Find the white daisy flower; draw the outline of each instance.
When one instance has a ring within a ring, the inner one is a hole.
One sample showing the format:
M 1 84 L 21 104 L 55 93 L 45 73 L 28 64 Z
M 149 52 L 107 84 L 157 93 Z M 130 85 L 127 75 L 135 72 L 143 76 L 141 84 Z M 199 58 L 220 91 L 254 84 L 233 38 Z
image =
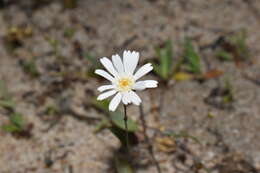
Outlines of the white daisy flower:
M 102 64 L 108 72 L 100 69 L 95 70 L 95 73 L 105 78 L 111 82 L 111 85 L 106 85 L 100 86 L 97 90 L 104 93 L 100 94 L 97 98 L 97 100 L 103 100 L 113 95 L 115 95 L 111 101 L 109 105 L 109 111 L 115 111 L 121 101 L 126 105 L 132 103 L 136 105 L 140 105 L 141 101 L 140 97 L 134 92 L 137 90 L 143 90 L 147 88 L 153 88 L 157 87 L 158 81 L 152 80 L 136 81 L 148 73 L 153 70 L 152 64 L 148 63 L 144 65 L 138 70 L 135 72 L 139 59 L 139 53 L 134 51 L 133 52 L 129 51 L 124 51 L 123 56 L 123 62 L 119 55 L 112 55 L 112 61 L 105 57 L 100 60 Z

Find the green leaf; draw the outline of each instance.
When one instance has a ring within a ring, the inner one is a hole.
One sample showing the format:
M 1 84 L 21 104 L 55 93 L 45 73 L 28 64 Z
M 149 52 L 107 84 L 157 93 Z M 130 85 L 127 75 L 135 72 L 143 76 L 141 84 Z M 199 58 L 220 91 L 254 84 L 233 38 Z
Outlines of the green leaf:
M 46 115 L 54 115 L 59 113 L 58 109 L 53 105 L 50 105 L 46 107 L 45 111 L 44 111 Z
M 14 109 L 15 107 L 15 102 L 14 102 L 11 100 L 0 100 L 0 106 L 1 106 L 8 109 Z
M 162 79 L 167 80 L 172 72 L 172 59 L 173 55 L 172 48 L 172 44 L 170 40 L 167 40 L 162 47 L 155 48 L 156 54 L 159 59 L 159 64 L 154 66 L 155 67 L 155 71 Z
M 124 130 L 126 130 L 125 127 L 124 116 L 121 112 L 117 111 L 119 112 L 111 112 L 110 115 L 112 123 L 118 127 Z M 134 132 L 138 130 L 138 125 L 132 120 L 128 117 L 127 123 L 128 129 L 126 129 L 130 132 Z
M 133 169 L 127 159 L 125 159 L 122 155 L 121 157 L 118 153 L 116 156 L 115 154 L 115 165 L 117 173 L 133 173 Z
M 250 54 L 248 48 L 246 44 L 246 41 L 247 35 L 245 30 L 241 30 L 241 31 L 234 34 L 227 38 L 230 43 L 236 47 L 236 51 L 237 51 L 239 57 L 236 57 L 242 59 L 240 60 L 245 60 L 249 58 L 250 56 Z
M 3 125 L 2 128 L 5 132 L 13 133 L 14 132 L 18 132 L 22 130 L 18 127 L 14 125 L 10 124 L 6 125 Z
M 109 102 L 109 100 L 105 99 L 106 100 L 99 101 L 95 98 L 92 98 L 91 103 L 94 107 L 101 110 L 105 112 L 108 112 Z
M 169 132 L 164 132 L 165 135 L 175 138 L 189 138 L 198 143 L 201 144 L 201 142 L 195 137 L 190 135 L 186 132 L 175 133 L 170 131 L 171 132 L 167 131 Z
M 74 33 L 75 35 L 75 30 L 72 28 L 65 28 L 63 35 L 65 37 L 69 38 L 73 37 Z
M 125 149 L 127 148 L 127 138 L 126 131 L 113 124 L 111 124 L 113 125 L 107 128 L 120 140 L 120 141 L 124 150 Z M 133 132 L 128 132 L 128 144 L 130 147 L 135 145 L 138 144 L 138 139 L 135 133 Z
M 245 30 L 241 31 L 238 35 L 237 42 L 238 51 L 242 58 L 244 59 L 248 59 L 249 57 L 249 53 L 246 43 L 246 38 L 247 36 Z
M 97 133 L 103 129 L 110 126 L 110 123 L 108 119 L 104 118 L 95 126 L 94 131 L 94 133 Z
M 188 38 L 185 39 L 184 48 L 184 56 L 187 61 L 186 68 L 189 72 L 197 74 L 200 74 L 201 72 L 200 62 L 200 58 L 198 54 L 195 50 L 190 39 Z
M 152 63 L 153 69 L 154 67 L 154 71 L 158 76 L 162 77 L 163 75 L 162 74 L 160 65 L 156 64 L 157 63 Z
M 24 61 L 26 62 L 22 63 L 22 67 L 24 71 L 25 72 L 32 76 L 33 77 L 37 77 L 41 74 L 39 73 L 34 60 L 30 60 L 32 61 Z
M 223 50 L 219 50 L 221 51 L 218 51 L 217 50 L 216 55 L 219 59 L 224 61 L 228 61 L 232 60 L 232 55 L 229 53 Z
M 91 64 L 92 68 L 97 69 L 98 68 L 102 68 L 102 67 L 97 58 L 96 58 L 92 55 L 88 53 L 85 53 L 84 56 L 85 60 Z
M 10 120 L 11 124 L 12 124 L 19 128 L 23 128 L 24 122 L 24 121 L 21 114 L 17 113 L 13 113 L 12 115 L 11 113 Z
M 3 125 L 2 128 L 4 131 L 13 133 L 14 132 L 18 132 L 23 130 L 24 122 L 22 118 L 21 114 L 17 113 L 14 113 L 10 115 L 9 119 L 10 123 L 6 125 Z
M 224 94 L 222 98 L 223 103 L 230 103 L 234 101 L 233 90 L 233 88 L 229 79 L 229 78 L 226 77 L 225 80 L 224 90 Z

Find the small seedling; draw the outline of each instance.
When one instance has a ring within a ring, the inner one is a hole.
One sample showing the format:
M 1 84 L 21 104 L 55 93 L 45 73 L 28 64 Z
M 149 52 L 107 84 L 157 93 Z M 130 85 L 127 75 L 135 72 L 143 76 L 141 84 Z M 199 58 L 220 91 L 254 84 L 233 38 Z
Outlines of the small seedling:
M 24 127 L 24 121 L 21 115 L 22 114 L 14 113 L 10 115 L 9 122 L 8 124 L 2 126 L 2 129 L 7 132 L 14 133 L 22 131 Z
M 225 61 L 231 61 L 232 59 L 232 54 L 224 50 L 218 50 L 216 53 L 216 55 L 220 60 Z
M 156 55 L 159 59 L 158 63 L 153 63 L 154 68 L 154 72 L 163 80 L 166 81 L 171 77 L 173 68 L 172 65 L 173 65 L 172 61 L 173 59 L 173 55 L 172 44 L 170 40 L 168 40 L 160 47 L 155 48 Z
M 6 132 L 12 133 L 14 135 L 18 137 L 23 137 L 27 138 L 31 137 L 31 130 L 33 127 L 33 125 L 31 124 L 26 124 L 21 114 L 16 112 L 15 111 L 16 104 L 15 103 L 12 99 L 2 81 L 0 81 L 0 106 L 4 108 L 10 113 L 9 118 L 9 123 L 1 126 L 2 130 L 3 130 Z
M 15 105 L 14 101 L 10 99 L 0 99 L 0 106 L 4 107 L 4 108 L 13 110 L 15 106 Z
M 192 43 L 191 39 L 187 38 L 186 37 L 184 44 L 184 50 L 183 54 L 184 58 L 184 66 L 187 71 L 194 74 L 201 74 L 200 55 L 195 51 L 195 49 Z
M 212 90 L 207 98 L 205 98 L 205 102 L 215 107 L 222 109 L 228 109 L 232 108 L 232 104 L 234 101 L 234 93 L 232 85 L 229 79 L 227 78 L 225 78 L 224 85 L 223 84 L 217 87 Z
M 53 54 L 57 56 L 59 55 L 59 41 L 53 38 L 47 37 L 45 38 L 46 40 L 52 48 L 53 50 Z
M 222 100 L 224 104 L 226 103 L 230 103 L 234 101 L 233 90 L 232 86 L 229 79 L 227 77 L 225 80 L 225 84 L 223 90 L 223 95 Z
M 59 113 L 58 109 L 54 106 L 52 105 L 48 105 L 50 106 L 47 106 L 44 112 L 46 115 L 51 116 Z
M 248 59 L 250 57 L 248 48 L 246 44 L 246 39 L 247 37 L 246 32 L 245 30 L 241 30 L 241 31 L 234 34 L 227 38 L 229 42 L 235 46 L 238 56 L 239 57 L 234 57 L 237 58 L 242 61 L 244 61 Z
M 21 61 L 21 65 L 23 69 L 23 71 L 32 77 L 35 78 L 39 77 L 40 74 L 38 70 L 34 59 L 30 60 L 27 60 Z
M 63 36 L 67 38 L 69 38 L 73 37 L 74 33 L 75 35 L 75 30 L 72 28 L 65 28 L 64 33 L 63 31 Z
M 25 123 L 25 122 L 21 114 L 17 113 L 12 113 L 9 118 L 9 123 L 2 126 L 2 129 L 6 132 L 10 133 L 15 136 L 18 137 L 26 138 L 30 138 L 32 135 L 31 131 L 33 127 L 33 124 L 28 123 L 30 124 Z
M 232 34 L 225 37 L 224 38 L 220 44 L 220 46 L 217 50 L 215 54 L 220 60 L 227 61 L 234 60 L 238 66 L 239 62 L 246 61 L 250 58 L 250 53 L 246 44 L 246 40 L 247 36 L 245 30 L 243 30 Z

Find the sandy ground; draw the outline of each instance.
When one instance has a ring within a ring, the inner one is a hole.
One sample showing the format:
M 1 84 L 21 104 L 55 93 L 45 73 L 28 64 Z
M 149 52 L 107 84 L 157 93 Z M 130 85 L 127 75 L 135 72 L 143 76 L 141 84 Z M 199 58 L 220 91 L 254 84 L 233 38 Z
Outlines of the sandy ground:
M 164 173 L 205 172 L 205 170 L 195 169 L 196 161 L 201 161 L 215 173 L 234 173 L 239 171 L 245 173 L 260 171 L 260 101 L 259 86 L 244 78 L 244 74 L 251 76 L 258 79 L 260 74 L 259 50 L 260 37 L 258 33 L 260 28 L 259 16 L 260 2 L 256 0 L 211 0 L 210 2 L 202 0 L 191 0 L 187 2 L 182 0 L 145 0 L 141 1 L 127 0 L 80 0 L 77 8 L 72 10 L 64 9 L 61 4 L 55 1 L 31 11 L 31 4 L 23 3 L 9 6 L 0 11 L 0 35 L 1 39 L 0 52 L 0 80 L 4 81 L 10 93 L 17 104 L 16 111 L 21 112 L 25 117 L 26 121 L 34 124 L 33 135 L 30 139 L 18 139 L 7 133 L 0 131 L 0 173 L 46 173 L 62 172 L 67 173 L 100 173 L 115 172 L 112 165 L 113 155 L 118 149 L 121 143 L 107 130 L 94 135 L 93 130 L 98 122 L 95 118 L 102 118 L 103 114 L 87 106 L 91 98 L 98 93 L 95 88 L 103 82 L 94 78 L 79 80 L 70 80 L 61 78 L 54 75 L 56 68 L 66 69 L 68 73 L 86 72 L 90 65 L 75 52 L 75 41 L 80 43 L 83 51 L 97 58 L 104 56 L 109 57 L 116 52 L 121 53 L 125 49 L 141 51 L 141 63 L 156 56 L 153 48 L 169 38 L 173 41 L 176 54 L 180 52 L 181 42 L 186 35 L 196 39 L 196 47 L 211 43 L 221 35 L 242 29 L 246 29 L 248 36 L 247 41 L 254 63 L 238 69 L 233 62 L 220 62 L 212 58 L 213 54 L 210 50 L 200 51 L 201 55 L 208 58 L 212 68 L 217 68 L 224 71 L 225 75 L 216 80 L 208 80 L 203 83 L 196 81 L 186 81 L 178 83 L 172 81 L 166 90 L 162 85 L 157 89 L 140 93 L 144 104 L 150 137 L 157 136 L 153 129 L 161 127 L 168 130 L 185 131 L 199 139 L 202 144 L 197 144 L 190 140 L 180 140 L 174 152 L 166 153 L 155 148 L 155 153 Z M 228 75 L 233 86 L 235 100 L 231 109 L 220 109 L 205 103 L 205 99 L 214 88 L 224 80 Z M 9 53 L 4 45 L 4 39 L 9 27 L 27 25 L 33 29 L 33 36 L 24 39 L 21 47 Z M 56 105 L 62 110 L 59 121 L 56 125 L 48 130 L 53 118 L 47 118 L 41 113 L 49 105 Z M 21 69 L 20 61 L 34 59 L 41 75 L 37 78 L 32 78 Z M 151 163 L 145 168 L 138 168 L 135 172 L 150 173 L 157 172 Z M 7 112 L 0 108 L 0 125 L 8 122 Z M 138 107 L 131 106 L 129 111 L 139 123 Z M 72 37 L 64 37 L 65 28 L 72 28 L 76 31 Z M 50 44 L 50 39 L 59 41 L 56 52 Z M 159 111 L 153 110 L 152 107 L 163 104 L 163 109 Z M 157 79 L 152 74 L 146 78 Z M 48 166 L 48 160 L 54 161 L 52 165 Z M 215 116 L 209 118 L 209 113 Z M 207 70 L 204 64 L 203 71 Z

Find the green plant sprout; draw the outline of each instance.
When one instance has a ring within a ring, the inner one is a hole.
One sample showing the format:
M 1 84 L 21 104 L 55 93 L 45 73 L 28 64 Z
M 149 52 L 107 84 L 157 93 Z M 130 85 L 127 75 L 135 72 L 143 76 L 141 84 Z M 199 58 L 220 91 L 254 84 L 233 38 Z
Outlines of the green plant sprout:
M 199 144 L 201 144 L 200 140 L 197 138 L 193 136 L 188 134 L 187 132 L 183 131 L 182 131 L 178 133 L 177 133 L 170 131 L 166 131 L 162 133 L 165 135 L 171 137 L 175 140 L 178 138 L 188 138 Z
M 154 72 L 162 79 L 165 81 L 166 81 L 171 77 L 172 73 L 172 68 L 173 62 L 172 64 L 173 57 L 172 42 L 169 40 L 167 40 L 163 45 L 163 46 L 155 48 L 156 55 L 159 59 L 159 61 L 158 63 L 154 62 L 153 64 L 154 68 Z
M 246 42 L 247 35 L 245 30 L 240 30 L 242 31 L 236 32 L 225 37 L 224 41 L 220 44 L 220 48 L 217 49 L 215 54 L 220 60 L 227 61 L 231 61 L 233 60 L 237 62 L 241 61 L 245 61 L 249 59 L 250 57 L 250 53 L 247 45 Z
M 64 33 L 63 31 L 63 36 L 67 38 L 69 38 L 73 37 L 75 33 L 75 29 L 73 28 L 65 28 Z
M 6 132 L 23 137 L 29 137 L 31 136 L 30 129 L 31 131 L 31 127 L 26 124 L 21 114 L 15 111 L 16 104 L 15 103 L 12 99 L 8 92 L 6 86 L 5 88 L 4 82 L 0 80 L 0 107 L 2 107 L 7 110 L 8 114 L 9 112 L 8 118 L 9 116 L 9 123 L 1 126 L 2 130 L 3 130 Z
M 246 41 L 247 35 L 245 30 L 241 30 L 241 31 L 234 34 L 227 38 L 230 43 L 234 45 L 238 55 L 238 58 L 243 61 L 248 59 L 250 56 L 248 48 L 246 44 Z
M 194 79 L 194 77 L 200 77 L 201 73 L 201 69 L 200 58 L 199 54 L 196 52 L 194 47 L 191 41 L 191 39 L 187 38 L 185 38 L 183 46 L 183 52 L 181 57 L 176 60 L 176 63 L 173 63 L 173 58 L 174 56 L 172 48 L 172 42 L 169 40 L 165 41 L 165 42 L 162 46 L 155 48 L 156 55 L 159 59 L 154 62 L 153 61 L 154 70 L 155 74 L 160 77 L 162 81 L 167 82 L 173 77 L 174 80 L 179 81 L 185 80 Z
M 45 39 L 49 44 L 52 48 L 53 50 L 53 54 L 57 56 L 59 56 L 59 41 L 53 38 L 51 38 L 48 36 L 46 36 Z
M 225 105 L 225 103 L 230 103 L 234 101 L 233 90 L 233 88 L 229 79 L 230 78 L 225 78 L 225 81 L 223 91 L 222 101 Z
M 40 74 L 37 68 L 35 61 L 35 59 L 30 59 L 32 60 L 26 60 L 21 63 L 22 68 L 24 72 L 30 75 L 31 77 L 36 78 L 40 76 Z
M 24 125 L 24 121 L 21 114 L 17 113 L 14 113 L 10 115 L 9 122 L 8 124 L 2 126 L 2 129 L 6 132 L 14 133 L 18 133 L 22 131 L 23 131 L 23 130 L 25 126 Z
M 231 61 L 232 59 L 232 54 L 224 50 L 219 50 L 215 53 L 218 58 L 223 61 Z
M 190 38 L 186 38 L 184 44 L 184 53 L 183 53 L 185 65 L 185 69 L 189 72 L 195 74 L 201 74 L 201 72 L 200 57 L 193 46 Z

